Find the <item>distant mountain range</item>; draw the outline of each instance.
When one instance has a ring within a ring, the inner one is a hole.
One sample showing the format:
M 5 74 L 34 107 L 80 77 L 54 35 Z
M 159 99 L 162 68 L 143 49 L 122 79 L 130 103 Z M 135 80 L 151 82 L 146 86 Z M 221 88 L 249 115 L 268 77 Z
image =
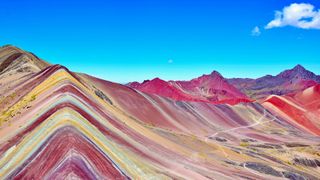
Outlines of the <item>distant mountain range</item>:
M 241 78 L 236 78 L 228 79 L 228 82 L 237 88 L 251 98 L 256 99 L 264 98 L 272 94 L 277 95 L 282 95 L 299 92 L 307 88 L 315 85 L 320 83 L 320 76 L 313 73 L 307 70 L 301 65 L 298 65 L 293 68 L 289 70 L 284 71 L 275 76 L 269 75 L 264 76 L 260 78 L 255 79 Z
M 266 98 L 270 95 L 284 95 L 298 92 L 320 83 L 320 76 L 314 74 L 314 73 L 307 70 L 299 64 L 292 69 L 284 71 L 275 76 L 267 75 L 257 79 L 243 78 L 236 78 L 226 79 L 219 73 L 215 71 L 208 75 L 204 75 L 189 81 L 165 81 L 158 78 L 151 80 L 147 80 L 141 83 L 137 82 L 132 82 L 127 85 L 131 87 L 147 93 L 155 94 L 171 98 L 177 100 L 190 100 L 208 102 L 213 102 L 217 103 L 222 102 L 228 103 L 243 102 L 253 100 Z
M 214 70 L 211 74 L 202 76 L 188 81 L 165 81 L 158 78 L 151 80 L 147 80 L 142 83 L 141 84 L 137 82 L 129 83 L 128 86 L 139 90 L 143 92 L 149 93 L 171 98 L 176 100 L 187 101 L 198 101 L 202 102 L 227 103 L 234 104 L 240 102 L 248 102 L 249 100 L 246 95 L 241 92 L 236 88 L 228 83 L 226 79 L 219 73 Z

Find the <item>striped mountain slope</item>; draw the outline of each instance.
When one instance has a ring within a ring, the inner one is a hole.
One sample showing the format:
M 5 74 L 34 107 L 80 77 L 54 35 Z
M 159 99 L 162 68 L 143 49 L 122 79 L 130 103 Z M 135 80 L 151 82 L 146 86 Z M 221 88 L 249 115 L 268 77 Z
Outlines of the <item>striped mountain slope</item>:
M 0 179 L 254 179 L 297 178 L 316 179 L 320 176 L 319 170 L 319 147 L 320 137 L 307 129 L 292 123 L 285 118 L 266 108 L 257 102 L 242 103 L 235 105 L 221 104 L 187 101 L 176 101 L 168 98 L 142 92 L 127 86 L 102 80 L 85 74 L 73 73 L 61 65 L 48 65 L 31 73 L 24 79 L 18 81 L 20 75 L 11 75 L 18 79 L 11 84 L 12 88 L 1 91 L 0 108 Z M 4 76 L 12 72 L 9 67 L 3 71 Z M 9 82 L 0 82 L 5 85 Z

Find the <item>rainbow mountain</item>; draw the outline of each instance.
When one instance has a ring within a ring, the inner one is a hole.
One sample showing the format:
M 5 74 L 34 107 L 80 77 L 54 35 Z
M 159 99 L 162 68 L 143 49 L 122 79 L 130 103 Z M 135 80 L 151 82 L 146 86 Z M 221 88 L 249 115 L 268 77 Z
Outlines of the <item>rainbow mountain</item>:
M 180 86 L 179 92 L 184 92 L 183 96 L 193 94 L 192 99 L 181 99 L 161 94 L 148 92 L 137 87 L 110 82 L 85 74 L 72 72 L 60 65 L 52 65 L 33 54 L 11 46 L 3 46 L 0 51 L 0 179 L 319 179 L 320 175 L 320 89 L 318 84 L 313 84 L 301 90 L 282 95 L 272 94 L 262 100 L 254 99 L 216 73 L 212 76 L 224 84 L 216 91 L 211 91 L 209 85 L 215 82 L 207 79 L 211 76 L 205 76 L 205 80 L 193 81 L 190 86 L 184 82 L 169 82 L 170 88 Z M 211 82 L 202 87 L 209 91 L 196 91 L 195 87 L 203 82 Z M 249 101 L 229 101 L 236 96 Z M 204 92 L 214 93 L 215 98 L 209 98 Z

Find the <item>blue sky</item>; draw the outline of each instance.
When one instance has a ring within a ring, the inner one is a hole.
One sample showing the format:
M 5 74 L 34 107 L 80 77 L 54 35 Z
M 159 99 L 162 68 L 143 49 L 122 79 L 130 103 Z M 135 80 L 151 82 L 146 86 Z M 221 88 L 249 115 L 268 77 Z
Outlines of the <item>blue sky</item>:
M 264 29 L 275 17 L 275 11 L 295 3 L 308 3 L 314 5 L 316 13 L 320 7 L 320 2 L 316 0 L 297 1 L 281 0 L 228 0 L 216 2 L 211 0 L 184 1 L 166 0 L 128 0 L 100 1 L 96 0 L 84 1 L 74 1 L 56 0 L 51 2 L 36 0 L 25 1 L 21 0 L 1 2 L 0 11 L 1 20 L 0 31 L 0 45 L 12 44 L 34 53 L 53 64 L 61 64 L 73 71 L 83 72 L 109 80 L 122 83 L 136 80 L 140 81 L 157 77 L 176 80 L 186 80 L 216 70 L 226 77 L 258 77 L 267 74 L 276 74 L 284 69 L 291 68 L 297 64 L 300 64 L 320 75 L 320 56 L 319 52 L 320 42 L 320 30 L 316 28 L 304 28 L 300 25 L 284 20 L 268 29 Z M 252 30 L 258 26 L 258 32 L 252 34 Z

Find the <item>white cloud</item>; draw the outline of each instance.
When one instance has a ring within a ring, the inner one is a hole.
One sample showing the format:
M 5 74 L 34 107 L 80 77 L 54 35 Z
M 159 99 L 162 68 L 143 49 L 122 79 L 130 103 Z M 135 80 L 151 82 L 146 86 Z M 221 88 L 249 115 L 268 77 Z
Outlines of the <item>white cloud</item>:
M 256 26 L 252 29 L 251 34 L 253 36 L 260 36 L 261 34 L 260 28 L 257 26 Z
M 304 29 L 320 29 L 320 9 L 317 10 L 312 4 L 302 3 L 294 3 L 289 6 L 284 7 L 282 11 L 276 11 L 275 14 L 275 18 L 264 27 L 267 29 L 269 29 L 278 27 L 291 26 Z

